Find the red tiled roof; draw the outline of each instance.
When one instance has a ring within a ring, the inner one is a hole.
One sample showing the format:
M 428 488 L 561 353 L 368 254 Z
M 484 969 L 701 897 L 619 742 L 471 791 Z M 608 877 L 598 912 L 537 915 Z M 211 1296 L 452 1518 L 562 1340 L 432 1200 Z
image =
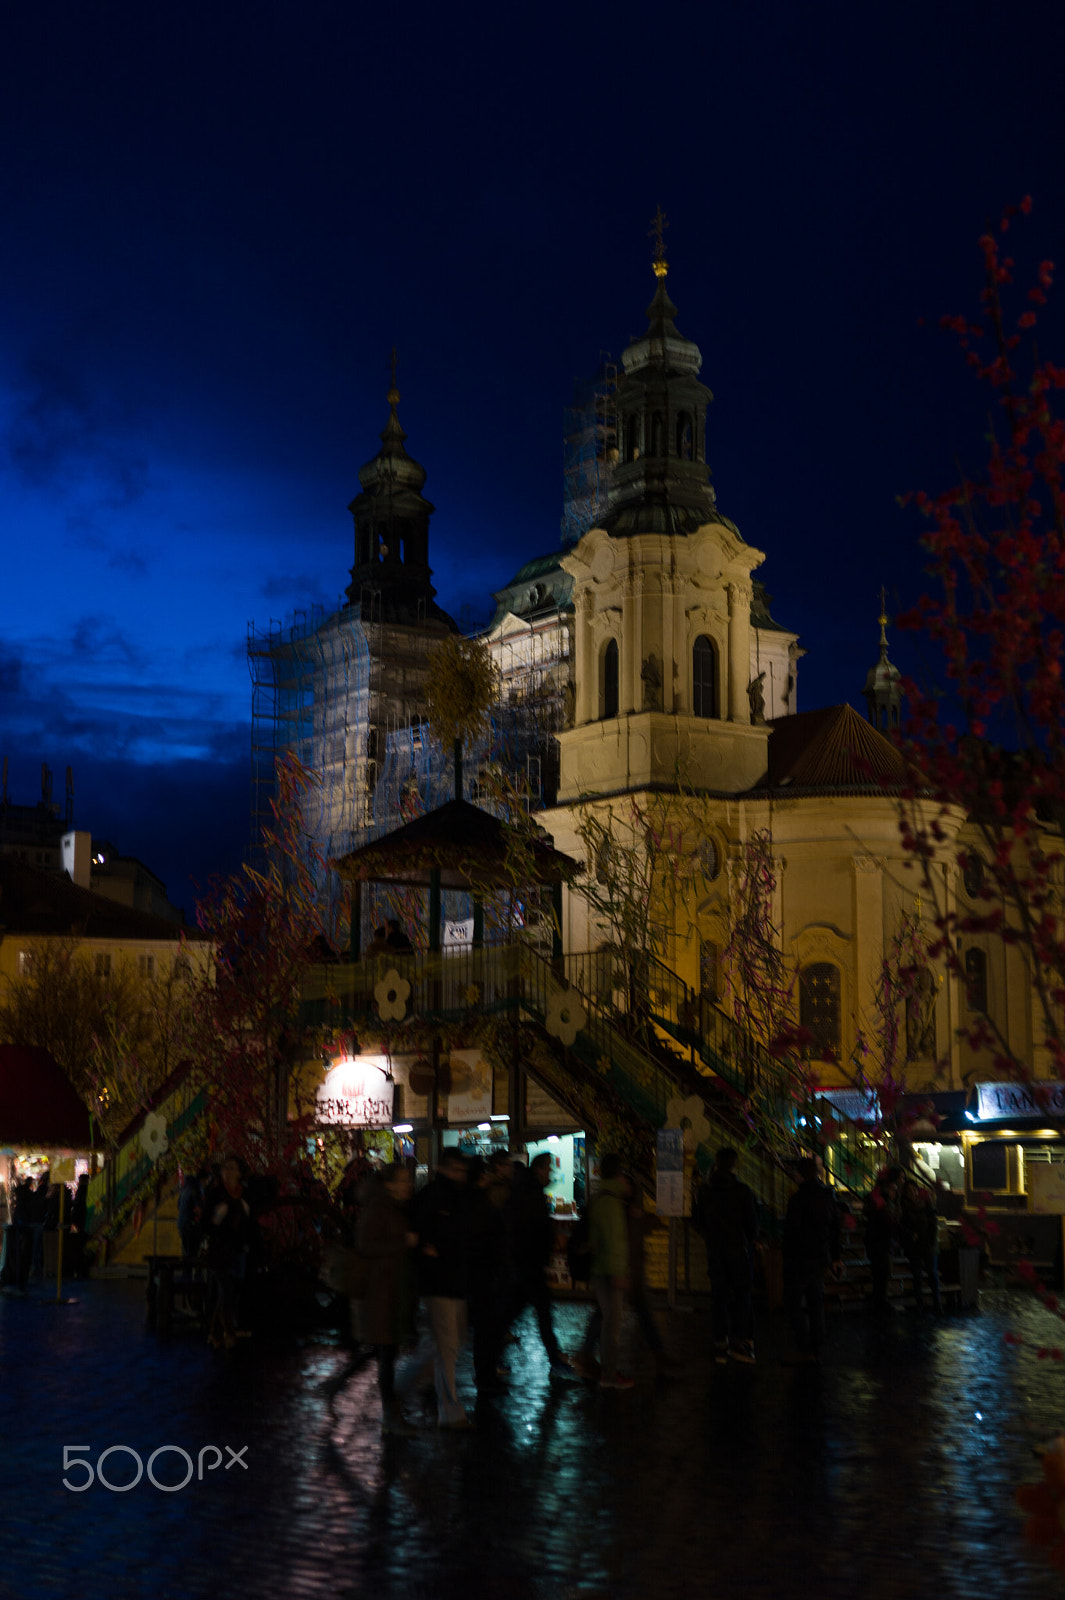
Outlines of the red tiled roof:
M 89 1150 L 92 1146 L 90 1113 L 49 1052 L 40 1048 L 0 1044 L 0 1146 L 33 1146 L 44 1149 Z
M 905 762 L 895 746 L 848 704 L 783 717 L 773 722 L 768 743 L 768 776 L 757 788 L 828 791 L 839 790 L 899 790 L 907 781 Z

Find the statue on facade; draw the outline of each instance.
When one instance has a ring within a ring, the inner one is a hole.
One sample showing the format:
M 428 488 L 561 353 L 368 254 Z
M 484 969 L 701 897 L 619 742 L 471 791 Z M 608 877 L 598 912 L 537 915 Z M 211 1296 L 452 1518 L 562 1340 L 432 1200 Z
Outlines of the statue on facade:
M 764 670 L 749 683 L 748 691 L 751 719 L 752 723 L 758 725 L 764 724 L 765 720 L 764 681 L 766 675 Z

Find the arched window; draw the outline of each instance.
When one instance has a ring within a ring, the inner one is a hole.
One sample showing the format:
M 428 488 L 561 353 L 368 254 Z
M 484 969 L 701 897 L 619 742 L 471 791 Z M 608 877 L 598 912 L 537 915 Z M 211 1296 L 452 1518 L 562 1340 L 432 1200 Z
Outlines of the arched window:
M 683 411 L 678 414 L 676 425 L 676 456 L 682 460 L 691 460 L 693 456 L 693 447 L 694 439 L 691 414 Z
M 701 634 L 695 641 L 693 648 L 693 677 L 692 700 L 693 715 L 701 717 L 717 718 L 717 663 L 715 647 L 707 636 Z
M 626 426 L 625 459 L 629 462 L 634 462 L 639 459 L 640 451 L 640 415 L 629 416 Z
M 986 1014 L 988 1009 L 988 992 L 987 959 L 986 953 L 978 947 L 972 946 L 966 950 L 964 961 L 964 970 L 966 989 L 966 1001 L 968 1009 Z
M 617 641 L 613 638 L 608 641 L 602 654 L 601 681 L 601 717 L 605 719 L 617 717 L 619 709 L 619 654 Z
M 814 1052 L 839 1052 L 841 1039 L 840 1010 L 841 983 L 839 969 L 831 963 L 821 962 L 805 967 L 800 975 L 800 1023 L 812 1036 Z

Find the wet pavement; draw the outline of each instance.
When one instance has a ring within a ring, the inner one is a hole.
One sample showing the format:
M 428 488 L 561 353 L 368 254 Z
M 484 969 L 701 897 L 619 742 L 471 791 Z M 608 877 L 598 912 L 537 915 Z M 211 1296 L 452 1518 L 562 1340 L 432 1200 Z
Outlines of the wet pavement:
M 1065 1424 L 1065 1362 L 1037 1361 L 1033 1347 L 1065 1338 L 1065 1328 L 1028 1296 L 985 1295 L 981 1313 L 932 1321 L 901 1313 L 881 1328 L 856 1315 L 832 1322 L 824 1370 L 786 1368 L 783 1321 L 768 1317 L 760 1328 L 757 1367 L 713 1365 L 705 1313 L 661 1314 L 683 1368 L 673 1381 L 657 1384 L 645 1351 L 633 1363 L 635 1391 L 613 1393 L 551 1379 L 532 1321 L 522 1320 L 510 1395 L 478 1407 L 476 1433 L 440 1435 L 427 1424 L 413 1438 L 382 1441 L 372 1367 L 353 1379 L 331 1416 L 317 1388 L 344 1360 L 329 1338 L 274 1347 L 244 1342 L 230 1358 L 211 1352 L 191 1329 L 162 1339 L 144 1329 L 142 1284 L 131 1280 L 71 1284 L 75 1304 L 57 1306 L 39 1286 L 26 1300 L 0 1297 L 1 1596 L 5 1600 L 91 1600 L 383 1596 L 548 1600 L 730 1596 L 998 1600 L 1062 1595 L 1065 1583 L 1025 1547 L 1012 1497 L 1016 1483 L 1039 1476 L 1033 1446 Z M 555 1316 L 564 1347 L 576 1348 L 589 1307 L 560 1303 Z M 1032 1342 L 1017 1349 L 1003 1342 L 1008 1330 Z

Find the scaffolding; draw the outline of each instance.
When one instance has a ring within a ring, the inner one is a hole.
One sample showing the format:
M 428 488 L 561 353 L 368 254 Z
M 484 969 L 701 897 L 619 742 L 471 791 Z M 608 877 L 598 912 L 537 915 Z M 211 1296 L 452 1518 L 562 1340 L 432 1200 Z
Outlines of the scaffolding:
M 573 403 L 564 412 L 563 510 L 561 532 L 563 546 L 572 545 L 599 522 L 606 509 L 609 491 L 613 481 L 613 469 L 618 459 L 617 365 L 605 354 L 594 377 L 575 384 Z

